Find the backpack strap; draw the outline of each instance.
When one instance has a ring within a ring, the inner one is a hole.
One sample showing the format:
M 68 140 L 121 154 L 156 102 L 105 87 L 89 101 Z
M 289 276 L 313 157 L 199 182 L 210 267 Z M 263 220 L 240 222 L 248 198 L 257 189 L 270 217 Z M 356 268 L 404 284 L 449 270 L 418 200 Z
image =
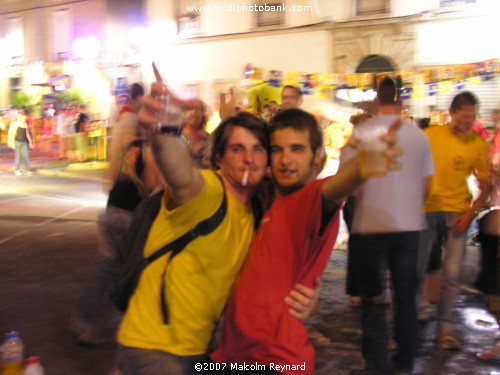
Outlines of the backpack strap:
M 214 231 L 220 224 L 224 218 L 227 210 L 227 194 L 221 179 L 221 183 L 223 188 L 223 198 L 219 207 L 212 216 L 200 222 L 192 229 L 180 237 L 166 245 L 149 256 L 146 260 L 147 265 L 148 265 L 164 255 L 172 251 L 172 253 L 162 274 L 161 297 L 161 305 L 164 323 L 168 325 L 168 309 L 165 296 L 165 282 L 166 268 L 174 256 L 178 254 L 193 240 L 202 235 L 207 235 Z M 214 173 L 220 180 L 220 176 L 214 172 Z

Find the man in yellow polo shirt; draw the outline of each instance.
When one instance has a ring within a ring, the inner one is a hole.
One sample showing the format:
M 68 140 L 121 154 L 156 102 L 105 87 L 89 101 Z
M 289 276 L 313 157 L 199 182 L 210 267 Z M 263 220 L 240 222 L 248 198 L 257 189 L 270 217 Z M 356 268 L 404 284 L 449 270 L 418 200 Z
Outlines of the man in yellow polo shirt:
M 470 92 L 462 92 L 454 97 L 449 110 L 451 121 L 446 125 L 427 128 L 425 132 L 429 139 L 435 165 L 435 173 L 431 181 L 430 191 L 425 200 L 425 211 L 429 229 L 423 236 L 419 253 L 418 274 L 421 280 L 426 272 L 433 238 L 446 238 L 443 260 L 443 284 L 441 288 L 437 311 L 438 319 L 438 331 L 437 340 L 440 347 L 444 349 L 460 349 L 461 343 L 455 334 L 451 320 L 452 308 L 459 289 L 460 269 L 464 260 L 467 230 L 478 210 L 484 205 L 488 191 L 488 175 L 487 160 L 488 146 L 484 139 L 471 131 L 476 116 L 479 103 L 475 95 Z M 473 174 L 478 181 L 479 195 L 474 201 L 468 189 L 467 178 Z M 426 301 L 422 301 L 420 318 L 433 308 Z

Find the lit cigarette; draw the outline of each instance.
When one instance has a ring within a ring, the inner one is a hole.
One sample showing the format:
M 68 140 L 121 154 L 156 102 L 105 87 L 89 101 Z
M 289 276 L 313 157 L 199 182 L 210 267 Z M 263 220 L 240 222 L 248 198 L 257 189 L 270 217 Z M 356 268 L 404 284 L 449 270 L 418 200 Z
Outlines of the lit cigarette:
M 249 168 L 246 168 L 241 182 L 242 186 L 246 186 L 248 182 L 249 174 Z

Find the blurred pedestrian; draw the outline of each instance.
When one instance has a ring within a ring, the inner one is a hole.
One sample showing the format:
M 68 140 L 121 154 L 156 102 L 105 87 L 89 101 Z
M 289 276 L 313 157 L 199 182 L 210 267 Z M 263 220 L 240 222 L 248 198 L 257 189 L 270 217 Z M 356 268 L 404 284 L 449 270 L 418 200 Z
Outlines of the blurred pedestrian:
M 488 210 L 482 213 L 483 216 L 479 224 L 480 231 L 479 238 L 481 249 L 481 262 L 480 271 L 476 280 L 475 286 L 487 295 L 487 308 L 495 317 L 497 321 L 497 325 L 500 325 L 500 259 L 499 255 L 500 241 L 500 132 L 497 131 L 491 153 L 491 183 L 490 198 L 488 202 Z M 493 360 L 500 359 L 500 329 L 497 330 L 496 343 L 491 346 L 486 348 L 478 354 L 478 358 L 482 360 Z
M 350 296 L 349 301 L 349 306 L 353 308 L 357 308 L 361 307 L 361 298 L 359 295 L 359 289 L 357 286 L 357 282 L 353 265 L 351 249 L 348 245 L 346 277 L 346 293 Z M 352 233 L 352 223 L 356 201 L 357 191 L 347 197 L 342 210 L 343 214 L 343 218 L 350 234 Z M 354 127 L 370 119 L 373 116 L 367 112 L 361 112 L 351 116 L 350 121 L 353 126 Z M 343 151 L 350 146 L 346 145 L 341 149 L 340 156 L 340 162 L 343 163 L 347 153 Z
M 367 371 L 374 374 L 412 373 L 417 346 L 418 328 L 416 299 L 417 291 L 417 261 L 420 233 L 425 227 L 425 219 L 422 212 L 423 201 L 434 172 L 434 167 L 429 142 L 423 133 L 409 119 L 404 118 L 398 132 L 398 143 L 405 151 L 400 158 L 401 168 L 384 176 L 366 181 L 357 193 L 349 245 L 361 302 L 362 352 Z M 380 84 L 377 95 L 379 106 L 377 116 L 357 126 L 367 128 L 381 125 L 387 128 L 401 117 L 400 103 L 396 101 L 396 87 L 392 78 L 385 78 Z M 380 297 L 384 292 L 388 270 L 390 271 L 394 302 L 394 335 L 397 345 L 396 352 L 391 362 L 388 349 L 389 337 L 389 325 L 386 319 L 387 304 Z M 344 162 L 356 156 L 356 151 L 348 146 L 344 151 Z
M 1 115 L 0 116 L 0 161 L 2 157 L 2 142 L 1 140 L 2 136 L 2 132 L 7 130 L 7 129 L 3 121 L 3 119 Z
M 182 134 L 188 142 L 191 156 L 194 165 L 201 168 L 210 168 L 209 156 L 210 136 L 206 129 L 208 118 L 206 107 L 203 104 L 203 108 L 198 108 L 187 111 L 185 127 L 183 127 Z
M 86 105 L 81 105 L 78 107 L 78 111 L 75 118 L 75 134 L 76 156 L 76 161 L 82 162 L 87 160 L 88 156 L 88 145 L 87 128 L 89 124 L 90 119 L 87 113 Z
M 56 111 L 55 118 L 55 134 L 57 135 L 58 149 L 57 159 L 68 159 L 68 153 L 71 148 L 71 138 L 68 120 L 69 113 L 69 109 L 66 108 Z
M 481 218 L 479 222 L 479 238 L 481 253 L 480 269 L 474 284 L 476 288 L 486 294 L 500 294 L 499 276 L 497 266 L 499 252 L 500 222 L 500 132 L 497 132 L 490 154 L 490 186 L 489 197 L 486 208 L 481 214 Z
M 489 140 L 490 136 L 484 125 L 480 120 L 480 118 L 478 115 L 476 119 L 474 122 L 471 130 L 482 137 L 487 141 Z
M 113 133 L 116 137 L 112 149 L 118 155 L 112 155 L 112 161 L 105 185 L 112 187 L 109 193 L 106 209 L 100 212 L 97 220 L 98 228 L 98 248 L 100 255 L 93 273 L 89 276 L 83 288 L 70 320 L 70 330 L 78 344 L 92 345 L 99 343 L 99 331 L 95 323 L 96 314 L 109 285 L 112 263 L 115 256 L 115 249 L 118 243 L 125 235 L 130 225 L 133 213 L 139 203 L 162 184 L 159 172 L 155 162 L 149 144 L 141 139 L 140 134 L 137 114 L 141 107 L 144 90 L 141 85 L 135 84 L 131 86 L 131 97 L 130 104 L 123 109 L 114 126 Z
M 8 133 L 8 146 L 15 150 L 15 175 L 27 174 L 28 175 L 32 174 L 30 169 L 29 148 L 34 149 L 34 142 L 30 133 L 30 132 L 27 120 L 27 112 L 24 110 L 19 110 L 14 121 L 11 122 Z M 21 172 L 20 165 L 22 160 L 25 169 Z
M 281 92 L 281 108 L 282 110 L 286 109 L 299 108 L 303 101 L 303 94 L 299 87 L 288 85 L 284 86 Z
M 270 104 L 266 104 L 263 106 L 262 119 L 268 123 L 272 120 L 273 115 Z
M 451 121 L 443 126 L 430 127 L 424 131 L 430 142 L 436 170 L 432 180 L 430 191 L 426 198 L 424 207 L 429 230 L 423 233 L 419 252 L 418 269 L 419 280 L 422 280 L 428 267 L 430 251 L 434 239 L 444 239 L 443 272 L 443 283 L 439 294 L 437 338 L 438 344 L 443 349 L 458 349 L 463 345 L 455 333 L 452 321 L 452 309 L 459 289 L 460 272 L 464 258 L 468 227 L 484 204 L 488 194 L 488 169 L 487 165 L 488 145 L 484 139 L 471 131 L 479 105 L 478 99 L 470 92 L 465 91 L 455 96 L 449 110 Z M 436 313 L 436 307 L 424 299 L 426 294 L 422 293 L 420 305 L 419 320 L 430 319 Z M 478 180 L 479 196 L 473 200 L 470 195 L 467 180 L 470 175 L 474 175 Z M 438 243 L 437 247 L 441 248 L 442 243 Z
M 144 134 L 138 120 L 138 113 L 141 107 L 144 94 L 144 87 L 138 83 L 132 83 L 129 88 L 127 103 L 122 107 L 114 124 L 112 124 L 110 146 L 110 167 L 105 178 L 105 185 L 108 191 L 113 187 L 116 181 L 127 150 L 130 144 L 136 140 L 145 138 Z

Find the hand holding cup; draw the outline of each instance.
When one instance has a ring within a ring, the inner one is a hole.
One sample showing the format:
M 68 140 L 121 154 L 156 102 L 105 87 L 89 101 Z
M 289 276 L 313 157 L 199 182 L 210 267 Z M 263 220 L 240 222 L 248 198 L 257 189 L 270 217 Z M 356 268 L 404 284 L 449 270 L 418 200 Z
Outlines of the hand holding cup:
M 358 150 L 358 158 L 360 173 L 361 177 L 365 178 L 380 177 L 385 176 L 389 170 L 401 168 L 396 158 L 402 153 L 402 149 L 396 146 L 397 136 L 397 131 L 401 125 L 402 118 L 397 118 L 390 126 L 384 125 L 372 120 L 357 126 L 354 130 L 352 139 L 350 145 Z
M 159 132 L 178 135 L 181 131 L 184 124 L 185 112 L 190 109 L 198 109 L 203 108 L 203 104 L 199 99 L 183 100 L 175 96 L 167 87 L 153 62 L 153 68 L 157 81 L 151 84 L 151 93 L 143 98 L 143 105 L 139 114 L 139 119 L 142 126 L 154 132 Z

